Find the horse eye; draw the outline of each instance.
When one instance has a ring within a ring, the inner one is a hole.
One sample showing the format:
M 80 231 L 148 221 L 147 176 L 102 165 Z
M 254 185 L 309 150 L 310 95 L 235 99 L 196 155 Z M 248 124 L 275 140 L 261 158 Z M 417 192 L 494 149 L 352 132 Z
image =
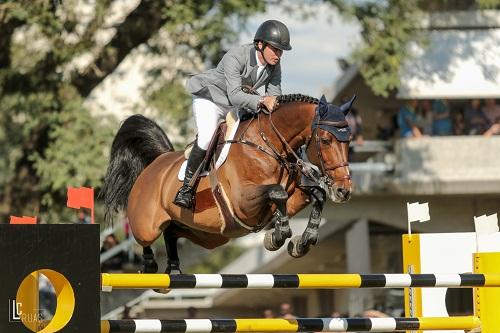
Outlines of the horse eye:
M 321 140 L 322 143 L 328 145 L 332 144 L 331 143 L 331 140 L 328 138 L 326 138 L 322 137 Z

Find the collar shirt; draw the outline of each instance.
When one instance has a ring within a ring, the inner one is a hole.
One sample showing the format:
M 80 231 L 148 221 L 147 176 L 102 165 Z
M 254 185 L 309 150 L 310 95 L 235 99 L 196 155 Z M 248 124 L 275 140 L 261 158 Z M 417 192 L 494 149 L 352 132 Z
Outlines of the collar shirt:
M 266 66 L 265 62 L 264 64 L 261 63 L 259 58 L 258 56 L 258 52 L 260 52 L 256 50 L 255 52 L 256 54 L 256 58 L 258 67 L 257 72 L 257 79 L 259 78 L 262 72 Z

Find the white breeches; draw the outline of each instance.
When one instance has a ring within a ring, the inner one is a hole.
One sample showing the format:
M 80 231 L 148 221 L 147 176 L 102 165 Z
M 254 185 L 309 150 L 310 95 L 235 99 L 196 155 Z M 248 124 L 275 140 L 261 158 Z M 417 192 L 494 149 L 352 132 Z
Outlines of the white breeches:
M 197 143 L 200 148 L 206 150 L 208 149 L 211 139 L 217 128 L 219 121 L 225 119 L 227 113 L 232 110 L 229 108 L 224 108 L 207 99 L 196 97 L 193 100 L 193 111 L 195 122 L 198 132 L 198 136 Z

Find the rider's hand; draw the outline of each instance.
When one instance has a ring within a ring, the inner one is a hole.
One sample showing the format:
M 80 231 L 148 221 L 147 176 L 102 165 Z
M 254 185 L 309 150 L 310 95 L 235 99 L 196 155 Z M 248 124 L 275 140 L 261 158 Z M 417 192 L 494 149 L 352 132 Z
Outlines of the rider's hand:
M 272 112 L 277 106 L 277 97 L 275 96 L 264 96 L 261 100 L 260 104 L 264 106 L 268 111 Z

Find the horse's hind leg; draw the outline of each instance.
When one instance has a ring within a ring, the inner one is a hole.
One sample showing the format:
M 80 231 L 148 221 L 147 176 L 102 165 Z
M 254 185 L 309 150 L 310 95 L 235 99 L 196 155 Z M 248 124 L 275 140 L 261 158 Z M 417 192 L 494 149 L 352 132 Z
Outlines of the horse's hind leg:
M 158 269 L 158 265 L 154 258 L 154 254 L 150 246 L 147 246 L 143 247 L 143 264 L 142 273 L 157 273 Z
M 286 240 L 292 236 L 292 232 L 289 225 L 289 218 L 287 212 L 286 205 L 288 198 L 288 194 L 281 185 L 278 184 L 274 185 L 269 185 L 267 192 L 268 197 L 277 207 L 275 214 L 276 219 L 274 229 L 272 230 L 268 230 L 265 235 L 264 244 L 265 248 L 270 251 L 275 251 L 282 247 Z
M 288 244 L 288 253 L 293 257 L 298 258 L 303 256 L 308 253 L 311 245 L 315 245 L 318 239 L 319 233 L 318 231 L 321 219 L 321 215 L 326 199 L 326 194 L 324 190 L 318 187 L 316 187 L 311 189 L 310 196 L 313 206 L 306 229 L 301 236 L 296 236 L 292 238 Z

